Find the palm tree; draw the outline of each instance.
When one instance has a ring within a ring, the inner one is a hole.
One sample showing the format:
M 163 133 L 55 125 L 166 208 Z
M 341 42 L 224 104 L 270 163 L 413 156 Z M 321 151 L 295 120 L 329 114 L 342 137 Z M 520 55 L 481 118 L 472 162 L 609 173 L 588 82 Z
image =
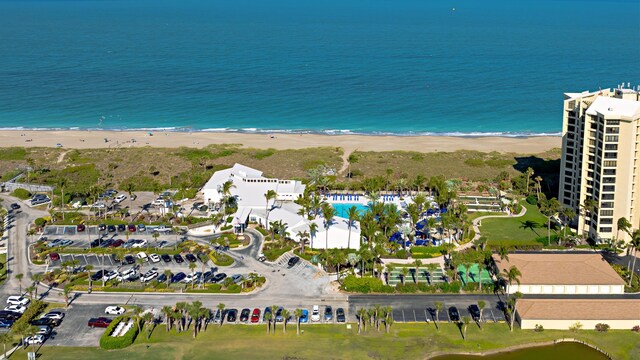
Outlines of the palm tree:
M 299 335 L 300 331 L 300 320 L 303 314 L 303 310 L 298 308 L 296 308 L 294 312 L 294 315 L 296 319 L 297 329 L 297 335 Z
M 314 222 L 312 222 L 309 226 L 310 245 L 310 248 L 313 249 L 313 240 L 317 233 L 318 229 L 318 224 Z
M 589 216 L 589 220 L 591 220 L 591 215 L 596 211 L 598 204 L 594 199 L 590 198 L 586 198 L 580 206 L 580 210 L 581 214 L 585 217 Z M 581 234 L 582 240 L 584 243 L 584 236 L 585 230 L 583 224 L 583 228 L 579 230 Z M 580 223 L 585 224 L 586 220 L 584 220 Z
M 288 320 L 291 314 L 290 313 L 287 309 L 283 309 L 282 314 L 281 313 L 283 320 L 283 334 L 286 334 L 286 328 Z
M 519 269 L 514 265 L 515 266 L 511 266 L 508 270 L 506 269 L 503 270 L 503 274 L 507 281 L 509 285 L 509 291 L 507 291 L 507 296 L 510 292 L 512 284 L 515 281 L 519 286 L 520 284 L 520 278 L 522 275 Z
M 427 266 L 426 264 L 429 275 L 429 285 L 433 285 L 433 275 L 435 272 L 435 271 L 439 269 L 439 265 L 434 263 L 428 263 Z
M 164 274 L 167 280 L 166 283 L 167 286 L 169 286 L 171 280 L 172 272 L 168 269 L 167 268 L 164 272 Z
M 410 271 L 408 267 L 403 266 L 402 268 L 401 266 L 401 276 L 402 274 L 401 280 L 403 286 L 405 284 L 405 280 Z
M 510 325 L 510 331 L 513 331 L 514 323 L 516 315 L 517 308 L 517 304 L 519 299 L 524 295 L 520 292 L 516 292 L 510 297 L 509 301 L 508 301 L 511 308 Z
M 562 218 L 564 221 L 564 226 L 563 230 L 564 230 L 563 238 L 566 238 L 566 230 L 569 224 L 576 216 L 576 214 L 572 207 L 563 207 L 561 211 Z
M 389 306 L 384 309 L 385 317 L 384 321 L 385 323 L 385 327 L 386 333 L 389 333 L 390 328 L 394 322 L 392 310 L 391 306 Z
M 275 335 L 276 325 L 276 321 L 275 316 L 277 309 L 278 311 L 278 306 L 274 305 L 273 304 L 270 308 L 272 316 L 273 326 L 274 333 Z
M 172 322 L 172 318 L 174 313 L 173 309 L 169 306 L 163 306 L 161 310 L 162 313 L 165 317 L 166 331 L 168 332 L 171 328 Z
M 268 312 L 264 314 L 264 318 L 266 321 L 267 327 L 267 331 L 268 335 L 270 333 L 271 325 L 271 321 L 273 317 L 273 314 L 270 312 Z M 274 330 L 275 332 L 275 329 Z
M 351 206 L 348 210 L 347 212 L 348 224 L 348 228 L 349 232 L 348 235 L 348 242 L 347 249 L 351 248 L 350 247 L 350 245 L 351 229 L 357 219 L 358 221 L 359 215 L 358 211 L 355 206 Z
M 510 249 L 507 247 L 503 245 L 501 245 L 498 249 L 498 256 L 499 256 L 501 261 L 504 260 L 509 261 L 509 255 Z
M 88 264 L 85 267 L 86 272 L 87 270 L 87 277 L 89 281 L 89 288 L 93 287 L 92 286 L 91 272 L 93 269 L 93 265 Z
M 326 203 L 325 202 L 322 206 L 322 212 L 325 223 L 326 240 L 325 245 L 325 250 L 329 249 L 328 248 L 328 232 L 332 222 L 335 215 L 335 210 L 330 204 Z
M 527 180 L 526 184 L 526 188 L 525 192 L 528 194 L 529 192 L 531 180 L 531 178 L 534 174 L 534 170 L 530 167 L 529 166 L 526 170 Z
M 141 315 L 143 311 L 143 309 L 141 306 L 136 305 L 133 309 L 133 313 L 136 325 L 139 333 L 141 331 L 140 327 L 140 323 Z
M 223 205 L 222 209 L 222 213 L 226 215 L 226 206 L 228 197 L 231 195 L 231 189 L 236 187 L 235 186 L 232 181 L 228 180 L 222 184 L 222 195 L 223 193 L 222 200 L 222 205 Z
M 42 280 L 43 276 L 43 274 L 41 273 L 36 273 L 32 275 L 31 278 L 33 282 L 33 286 L 35 287 L 35 298 L 39 297 L 38 296 L 38 285 L 41 280 Z
M 6 350 L 7 344 L 12 344 L 13 342 L 13 336 L 8 332 L 3 332 L 5 333 L 0 333 L 0 343 L 4 344 L 3 345 L 3 355 L 4 359 L 7 359 Z
M 367 311 L 365 308 L 361 308 L 357 310 L 358 322 L 358 334 L 362 333 L 361 332 L 361 328 L 362 330 L 366 329 L 366 323 L 365 319 Z
M 482 300 L 478 300 L 477 304 L 479 311 L 478 324 L 481 330 L 482 330 L 482 317 L 483 311 L 486 306 L 486 302 Z
M 32 285 L 28 287 L 25 290 L 26 294 L 27 292 L 32 299 L 34 297 L 33 294 L 36 288 L 34 285 Z
M 22 294 L 22 280 L 24 276 L 24 274 L 23 273 L 19 273 L 15 275 L 16 278 L 19 282 L 19 293 Z
M 269 189 L 264 195 L 266 201 L 265 210 L 266 217 L 265 224 L 266 230 L 268 230 L 270 208 L 269 207 L 269 202 L 277 197 L 277 193 L 275 190 Z
M 541 181 L 543 180 L 542 177 L 538 176 L 536 176 L 534 180 L 535 180 L 536 184 L 536 192 L 538 200 L 540 200 L 541 188 Z
M 632 239 L 630 243 L 631 248 L 632 248 L 634 253 L 633 260 L 631 268 L 630 277 L 629 281 L 628 286 L 631 286 L 632 282 L 635 272 L 635 267 L 637 255 L 638 248 L 640 247 L 640 230 L 635 230 L 632 234 Z
M 149 339 L 150 335 L 150 327 L 153 326 L 153 314 L 150 312 L 146 312 L 141 318 L 143 323 L 145 327 L 146 338 Z
M 217 306 L 218 311 L 219 311 L 221 316 L 220 317 L 220 322 L 219 326 L 222 327 L 223 323 L 224 317 L 225 304 L 223 303 L 219 303 Z
M 547 219 L 548 231 L 548 243 L 550 243 L 551 220 L 554 214 L 557 213 L 560 208 L 560 204 L 556 198 L 550 198 L 552 199 L 541 201 L 540 210 Z
M 468 326 L 471 321 L 471 318 L 468 316 L 466 315 L 462 317 L 463 336 L 463 340 L 466 340 L 466 331 Z
M 190 262 L 188 266 L 191 271 L 191 273 L 192 275 L 194 271 L 197 266 L 195 263 L 191 262 Z M 194 287 L 194 283 L 195 277 L 192 277 L 191 286 L 192 290 Z
M 445 305 L 441 302 L 435 302 L 434 304 L 434 308 L 436 315 L 436 326 L 439 331 L 439 312 L 443 310 L 444 306 Z
M 66 284 L 68 285 L 64 286 L 63 291 L 59 293 L 59 295 L 64 297 L 65 301 L 65 310 L 67 307 L 68 309 L 70 296 L 73 290 L 71 284 Z
M 395 266 L 391 264 L 388 264 L 386 265 L 387 285 L 389 285 L 390 279 L 391 274 L 395 268 Z
M 188 309 L 189 314 L 193 321 L 194 328 L 193 337 L 195 339 L 197 335 L 200 328 L 201 319 L 205 316 L 207 309 L 203 307 L 201 301 L 194 301 Z
M 619 233 L 621 230 L 627 233 L 629 233 L 630 229 L 631 229 L 632 225 L 625 217 L 620 217 L 617 221 L 617 233 L 616 238 L 619 238 Z

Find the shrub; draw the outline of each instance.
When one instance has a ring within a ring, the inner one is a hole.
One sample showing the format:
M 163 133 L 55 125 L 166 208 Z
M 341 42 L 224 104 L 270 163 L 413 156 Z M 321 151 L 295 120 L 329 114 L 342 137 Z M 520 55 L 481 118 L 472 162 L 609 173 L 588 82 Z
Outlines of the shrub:
M 354 275 L 347 275 L 343 280 L 342 289 L 346 291 L 352 292 L 365 293 L 387 293 L 394 292 L 394 288 L 390 286 L 384 285 L 379 278 L 366 277 L 362 278 L 357 277 Z
M 526 202 L 532 205 L 536 205 L 537 206 L 538 201 L 536 196 L 534 195 L 530 195 L 526 197 Z
M 219 229 L 222 231 L 226 231 L 231 229 L 232 227 L 232 225 L 227 225 L 223 226 Z
M 16 189 L 10 194 L 13 196 L 18 198 L 22 200 L 25 200 L 31 198 L 32 195 L 31 194 L 28 190 L 18 188 L 20 189 Z
M 227 287 L 226 292 L 233 293 L 240 293 L 241 291 L 242 290 L 240 285 L 236 284 L 232 284 Z
M 41 228 L 42 227 L 45 225 L 46 225 L 47 221 L 43 218 L 42 217 L 35 219 L 35 224 L 36 226 Z
M 126 347 L 132 344 L 136 338 L 138 334 L 138 326 L 134 323 L 131 329 L 124 334 L 123 336 L 115 337 L 110 336 L 113 331 L 118 324 L 123 321 L 127 321 L 131 318 L 128 316 L 122 315 L 115 318 L 105 330 L 100 339 L 100 347 L 107 350 L 116 349 L 121 349 Z
M 482 159 L 478 158 L 472 158 L 465 160 L 464 163 L 469 166 L 476 167 L 481 167 L 485 165 L 484 161 Z
M 633 327 L 632 330 L 632 331 L 637 333 L 640 332 L 640 325 L 637 325 Z
M 408 258 L 408 252 L 406 250 L 402 249 L 401 249 L 397 251 L 395 255 L 396 255 L 396 258 L 400 259 L 404 259 Z
M 542 332 L 544 331 L 544 327 L 542 325 L 536 324 L 535 326 L 535 330 L 533 331 L 538 332 Z
M 610 326 L 607 324 L 602 323 L 598 323 L 597 325 L 596 323 L 595 329 L 599 332 L 607 332 L 609 330 Z

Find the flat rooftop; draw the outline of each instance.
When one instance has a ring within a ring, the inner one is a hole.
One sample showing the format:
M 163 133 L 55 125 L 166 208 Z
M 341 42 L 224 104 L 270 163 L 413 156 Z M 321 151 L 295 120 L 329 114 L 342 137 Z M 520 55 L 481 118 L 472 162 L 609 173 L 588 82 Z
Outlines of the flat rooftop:
M 600 254 L 575 254 L 570 253 L 564 254 L 548 254 L 514 253 L 509 255 L 509 260 L 500 260 L 499 256 L 494 254 L 493 259 L 500 271 L 516 266 L 522 274 L 520 278 L 520 284 L 525 285 L 625 285 L 624 281 L 606 261 Z
M 517 311 L 522 319 L 531 320 L 635 320 L 640 321 L 640 300 L 636 299 L 526 299 L 518 300 Z

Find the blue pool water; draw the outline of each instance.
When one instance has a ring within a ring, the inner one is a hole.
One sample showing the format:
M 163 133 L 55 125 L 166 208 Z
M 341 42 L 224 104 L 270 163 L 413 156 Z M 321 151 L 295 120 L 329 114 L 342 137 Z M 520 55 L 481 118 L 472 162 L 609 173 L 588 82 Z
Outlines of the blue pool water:
M 349 209 L 353 206 L 355 206 L 359 213 L 360 216 L 370 208 L 366 205 L 361 204 L 357 203 L 337 203 L 335 204 L 331 204 L 334 208 L 336 211 L 336 215 L 342 217 L 347 218 L 347 214 Z

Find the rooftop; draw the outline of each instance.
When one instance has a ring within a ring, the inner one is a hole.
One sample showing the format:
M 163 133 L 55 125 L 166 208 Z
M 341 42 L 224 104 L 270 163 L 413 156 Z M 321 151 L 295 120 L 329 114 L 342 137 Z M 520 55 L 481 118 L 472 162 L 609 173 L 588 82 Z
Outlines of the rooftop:
M 518 302 L 517 311 L 521 318 L 529 320 L 600 320 L 604 321 L 609 320 L 640 320 L 640 300 L 636 299 L 523 299 Z
M 625 283 L 600 254 L 532 254 L 514 253 L 509 255 L 509 260 L 500 260 L 499 256 L 493 254 L 493 258 L 500 271 L 508 269 L 512 266 L 516 266 L 522 274 L 520 278 L 520 284 L 527 285 L 624 285 Z
M 606 117 L 618 117 L 624 120 L 631 120 L 640 117 L 640 102 L 636 101 L 603 96 L 599 96 L 595 100 L 589 107 L 585 114 L 592 115 L 600 114 Z

